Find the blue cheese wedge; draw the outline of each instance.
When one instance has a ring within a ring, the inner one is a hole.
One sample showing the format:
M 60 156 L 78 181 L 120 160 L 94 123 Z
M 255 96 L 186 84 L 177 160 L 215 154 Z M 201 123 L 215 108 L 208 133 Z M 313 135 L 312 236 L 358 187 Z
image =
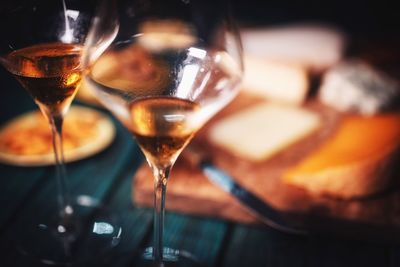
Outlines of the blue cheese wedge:
M 232 115 L 218 122 L 210 129 L 209 136 L 209 140 L 214 144 L 242 158 L 254 161 L 260 161 L 265 160 L 305 137 L 319 128 L 321 123 L 319 115 L 306 109 L 290 105 L 284 105 L 269 103 L 262 103 Z
M 322 102 L 343 112 L 355 112 L 367 115 L 372 115 L 390 109 L 400 98 L 399 84 L 388 76 L 374 69 L 370 66 L 360 61 L 348 61 L 337 65 L 327 72 L 324 77 L 319 93 L 319 98 Z

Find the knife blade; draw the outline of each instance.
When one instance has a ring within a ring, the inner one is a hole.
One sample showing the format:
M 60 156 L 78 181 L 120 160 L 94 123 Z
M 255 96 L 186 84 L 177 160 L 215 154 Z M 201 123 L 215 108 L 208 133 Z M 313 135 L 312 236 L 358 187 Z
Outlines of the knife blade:
M 283 218 L 282 213 L 278 211 L 253 193 L 242 186 L 238 183 L 226 172 L 214 165 L 211 160 L 206 157 L 200 152 L 189 148 L 186 151 L 190 159 L 201 169 L 203 173 L 208 179 L 212 183 L 235 198 L 241 205 L 246 210 L 267 225 L 278 230 L 288 233 L 303 235 L 308 234 L 305 229 L 291 225 L 288 221 Z

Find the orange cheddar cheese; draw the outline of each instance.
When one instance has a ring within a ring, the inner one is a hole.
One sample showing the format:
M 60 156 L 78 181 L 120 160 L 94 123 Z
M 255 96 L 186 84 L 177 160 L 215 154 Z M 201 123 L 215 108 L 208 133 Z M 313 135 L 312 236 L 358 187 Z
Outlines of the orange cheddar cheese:
M 359 197 L 372 194 L 381 190 L 387 185 L 391 168 L 389 166 L 393 161 L 400 143 L 400 114 L 387 114 L 367 117 L 355 115 L 346 116 L 340 124 L 338 128 L 328 140 L 301 162 L 284 173 L 283 178 L 284 182 L 293 185 L 304 188 L 311 192 L 319 194 L 325 194 L 342 198 L 348 198 Z

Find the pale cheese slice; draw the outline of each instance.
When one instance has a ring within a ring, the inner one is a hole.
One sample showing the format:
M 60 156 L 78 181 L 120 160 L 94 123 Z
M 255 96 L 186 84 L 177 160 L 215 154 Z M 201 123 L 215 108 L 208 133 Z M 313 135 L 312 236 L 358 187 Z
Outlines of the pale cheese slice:
M 320 127 L 320 119 L 319 115 L 303 108 L 293 106 L 268 103 L 263 103 L 232 115 L 218 122 L 210 129 L 209 136 L 211 142 L 219 146 L 240 157 L 254 161 L 259 161 L 267 159 L 283 149 L 307 136 Z
M 303 103 L 307 95 L 309 85 L 307 72 L 305 68 L 298 65 L 275 62 L 250 56 L 244 56 L 245 71 L 242 86 L 244 91 L 263 97 L 270 100 L 293 104 L 299 104 Z
M 244 29 L 241 32 L 242 41 L 245 53 L 253 55 L 263 59 L 278 61 L 282 62 L 299 64 L 305 67 L 311 71 L 319 73 L 327 69 L 340 61 L 343 57 L 345 51 L 347 39 L 344 33 L 340 30 L 333 27 L 316 24 L 291 24 L 272 27 Z

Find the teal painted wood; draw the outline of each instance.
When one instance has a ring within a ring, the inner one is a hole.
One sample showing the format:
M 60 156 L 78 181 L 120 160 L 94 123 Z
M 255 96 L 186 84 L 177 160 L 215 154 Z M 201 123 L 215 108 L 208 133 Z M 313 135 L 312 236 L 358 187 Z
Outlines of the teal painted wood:
M 236 225 L 233 230 L 225 251 L 222 266 L 228 266 L 232 267 L 247 266 L 257 267 L 260 266 L 295 266 L 297 267 L 306 266 L 306 250 L 307 238 L 285 234 L 272 229 L 268 227 L 254 227 L 240 225 Z
M 0 191 L 0 203 L 5 203 L 5 205 L 2 205 L 0 215 L 0 229 L 2 229 L 4 225 L 16 211 L 24 201 L 28 200 L 27 198 L 31 191 L 34 190 L 34 187 L 44 176 L 46 168 L 23 168 L 14 166 L 4 165 L 0 165 L 0 178 L 1 182 Z
M 91 158 L 74 163 L 68 165 L 69 183 L 71 190 L 74 194 L 86 194 L 99 200 L 102 201 L 105 196 L 124 168 L 134 160 L 134 143 L 129 133 L 119 126 L 115 142 L 107 149 L 98 155 Z M 36 193 L 22 209 L 18 211 L 18 215 L 16 219 L 8 230 L 8 233 L 12 235 L 17 229 L 34 224 L 37 222 L 49 224 L 56 214 L 56 185 L 53 171 L 45 173 L 51 177 L 47 181 Z M 17 261 L 13 266 L 21 266 L 18 258 L 9 260 L 12 262 Z M 2 245 L 7 247 L 7 244 Z
M 124 179 L 118 189 L 113 196 L 108 205 L 109 209 L 117 214 L 121 223 L 123 232 L 121 242 L 117 248 L 117 251 L 133 255 L 138 250 L 145 236 L 151 227 L 152 221 L 152 211 L 148 209 L 134 207 L 132 200 L 131 189 L 132 183 L 133 171 L 129 171 L 124 175 Z
M 208 267 L 214 266 L 218 258 L 223 240 L 225 236 L 227 227 L 225 222 L 217 220 L 207 219 L 184 215 L 171 212 L 167 212 L 165 220 L 164 239 L 164 246 L 189 252 L 194 257 L 201 263 L 201 266 Z M 148 241 L 147 246 L 152 246 L 153 242 L 152 235 Z
M 152 229 L 153 210 L 149 209 L 133 207 L 131 196 L 132 179 L 134 171 L 127 169 L 122 175 L 122 181 L 118 188 L 111 199 L 108 206 L 114 211 L 118 213 L 121 218 L 124 233 L 122 236 L 121 244 L 117 247 L 114 255 L 102 262 L 103 266 L 114 266 L 116 267 L 135 266 L 144 248 L 152 245 Z M 226 229 L 225 223 L 221 221 L 204 219 L 172 213 L 167 213 L 166 219 L 165 236 L 165 246 L 183 249 L 192 253 L 206 266 L 214 266 Z M 139 166 L 135 164 L 132 169 L 135 170 Z M 140 150 L 136 151 L 141 154 Z
M 129 134 L 119 126 L 116 138 L 112 145 L 96 156 L 67 165 L 68 179 L 68 183 L 71 195 L 87 195 L 101 201 L 105 194 L 116 178 L 121 170 L 128 161 L 131 163 L 134 146 Z M 37 194 L 20 213 L 20 217 L 28 218 L 35 216 L 45 215 L 56 208 L 56 182 L 54 178 L 54 171 L 49 174 L 50 179 Z
M 146 239 L 149 231 L 152 225 L 152 211 L 149 209 L 137 208 L 133 206 L 131 198 L 131 188 L 133 175 L 139 164 L 134 164 L 128 167 L 121 175 L 120 180 L 107 204 L 110 211 L 118 217 L 119 224 L 122 229 L 121 241 L 115 248 L 109 256 L 101 258 L 95 265 L 97 267 L 102 266 L 125 267 L 131 266 L 132 262 L 141 255 L 141 245 Z
M 400 266 L 400 251 L 398 246 L 341 240 L 331 238 L 301 237 L 284 234 L 267 227 L 254 227 L 227 223 L 223 221 L 201 218 L 172 213 L 166 213 L 165 246 L 183 249 L 193 253 L 205 267 L 218 266 L 253 266 L 319 266 Z M 118 124 L 118 133 L 116 141 L 109 148 L 98 155 L 75 163 L 68 164 L 69 179 L 71 191 L 76 194 L 87 194 L 95 197 L 108 204 L 110 210 L 120 215 L 120 223 L 123 230 L 121 242 L 112 253 L 106 256 L 95 255 L 98 263 L 80 265 L 85 267 L 94 266 L 132 267 L 140 254 L 140 250 L 152 244 L 152 210 L 133 207 L 131 200 L 131 187 L 132 177 L 139 164 L 143 159 L 129 133 Z M 53 168 L 22 168 L 0 165 L 0 176 L 3 180 L 0 189 L 0 203 L 8 203 L 1 209 L 0 222 L 7 222 L 16 213 L 15 222 L 29 222 L 33 218 L 46 217 L 55 208 L 55 188 Z M 39 267 L 45 266 L 23 257 L 11 248 L 9 241 L 2 235 L 0 239 L 0 267 L 11 267 Z M 29 175 L 29 180 L 25 179 Z M 81 245 L 85 245 L 84 240 Z

